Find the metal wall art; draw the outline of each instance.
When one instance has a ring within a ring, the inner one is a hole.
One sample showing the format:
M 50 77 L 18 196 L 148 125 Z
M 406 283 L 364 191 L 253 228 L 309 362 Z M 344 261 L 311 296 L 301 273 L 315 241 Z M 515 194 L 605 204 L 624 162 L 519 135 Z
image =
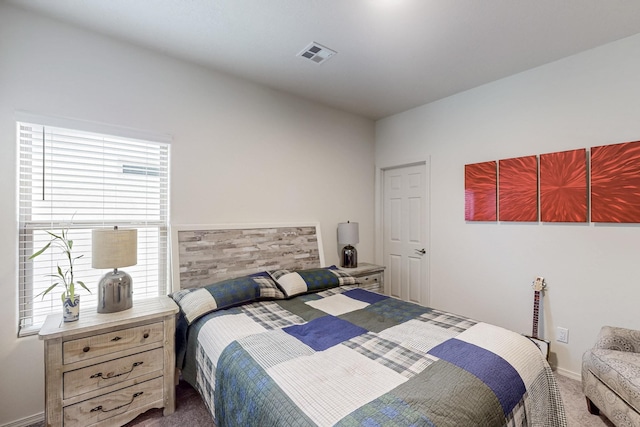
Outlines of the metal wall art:
M 574 150 L 540 155 L 540 199 L 541 221 L 546 222 L 587 222 L 587 184 L 586 149 Z
M 640 141 L 595 147 L 591 147 L 591 222 L 617 223 L 640 223 Z
M 640 223 L 640 141 L 592 147 L 588 157 L 586 149 L 579 149 L 533 156 L 527 156 L 465 165 L 465 221 L 510 221 L 533 222 L 539 221 L 572 223 L 581 222 L 624 223 Z
M 524 157 L 514 158 L 499 161 L 499 219 L 502 221 L 510 221 L 533 222 L 538 221 L 538 165 L 536 156 L 528 156 Z
M 497 221 L 497 170 L 495 161 L 465 165 L 465 220 L 470 221 Z

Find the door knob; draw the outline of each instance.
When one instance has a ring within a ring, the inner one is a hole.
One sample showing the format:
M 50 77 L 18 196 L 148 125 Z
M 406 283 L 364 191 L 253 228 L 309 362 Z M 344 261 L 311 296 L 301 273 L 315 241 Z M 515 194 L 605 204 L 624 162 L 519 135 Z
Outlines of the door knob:
M 419 250 L 417 249 L 415 250 L 417 254 L 418 253 L 422 255 L 424 255 L 426 252 L 425 248 L 423 248 Z

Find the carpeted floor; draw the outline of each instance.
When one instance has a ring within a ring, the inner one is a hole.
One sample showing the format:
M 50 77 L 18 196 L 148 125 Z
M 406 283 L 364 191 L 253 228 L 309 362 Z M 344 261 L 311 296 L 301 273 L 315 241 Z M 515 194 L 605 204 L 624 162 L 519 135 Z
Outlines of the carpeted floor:
M 215 426 L 202 400 L 196 391 L 185 382 L 181 381 L 176 390 L 176 412 L 166 417 L 162 416 L 162 410 L 154 409 L 142 414 L 125 426 L 127 427 L 172 427 L 176 426 L 193 427 L 206 427 Z M 580 382 L 560 375 L 556 375 L 566 411 L 568 420 L 568 427 L 610 427 L 614 426 L 603 416 L 595 416 L 588 413 Z M 39 423 L 28 427 L 42 427 L 45 423 Z
M 556 374 L 556 377 L 564 404 L 568 422 L 568 427 L 603 427 L 601 426 L 611 427 L 615 426 L 603 415 L 598 416 L 592 415 L 587 411 L 585 397 L 582 391 L 581 382 L 561 375 Z

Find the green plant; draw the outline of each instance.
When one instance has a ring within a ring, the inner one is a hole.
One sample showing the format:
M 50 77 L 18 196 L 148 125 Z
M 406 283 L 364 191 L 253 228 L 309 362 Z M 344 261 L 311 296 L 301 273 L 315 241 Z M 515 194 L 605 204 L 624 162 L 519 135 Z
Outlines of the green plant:
M 39 256 L 52 246 L 58 247 L 67 258 L 70 267 L 64 272 L 58 263 L 57 268 L 57 273 L 47 276 L 56 278 L 60 280 L 54 283 L 44 291 L 37 295 L 43 297 L 57 286 L 63 284 L 65 289 L 61 295 L 61 299 L 63 303 L 66 298 L 74 299 L 75 295 L 75 284 L 77 283 L 90 293 L 91 292 L 82 281 L 74 281 L 74 262 L 84 255 L 73 257 L 72 253 L 73 245 L 73 240 L 69 239 L 69 232 L 68 228 L 63 228 L 60 235 L 47 231 L 46 232 L 51 236 L 51 240 L 41 249 L 30 256 L 30 260 Z

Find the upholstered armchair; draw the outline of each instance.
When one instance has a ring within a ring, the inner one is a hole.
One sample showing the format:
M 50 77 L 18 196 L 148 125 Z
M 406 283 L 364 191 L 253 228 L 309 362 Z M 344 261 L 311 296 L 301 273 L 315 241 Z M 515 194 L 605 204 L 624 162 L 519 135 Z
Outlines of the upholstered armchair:
M 617 426 L 640 426 L 640 331 L 608 326 L 604 326 L 599 333 L 597 341 L 594 347 L 584 353 L 582 367 L 582 388 L 587 400 L 587 407 L 590 413 L 598 415 L 601 411 L 613 423 Z

